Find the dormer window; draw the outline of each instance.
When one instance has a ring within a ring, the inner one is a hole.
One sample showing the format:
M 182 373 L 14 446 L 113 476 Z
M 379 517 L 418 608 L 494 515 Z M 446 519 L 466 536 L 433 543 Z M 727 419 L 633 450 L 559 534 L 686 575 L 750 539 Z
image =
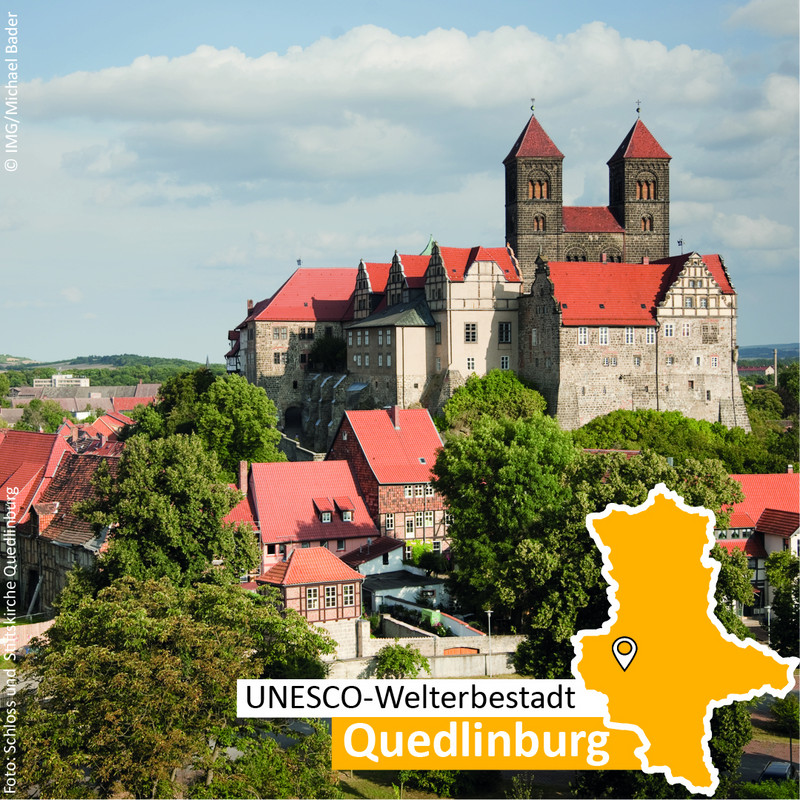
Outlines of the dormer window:
M 334 503 L 339 513 L 340 517 L 343 522 L 353 522 L 353 515 L 355 508 L 353 503 L 349 497 L 334 497 Z
M 321 514 L 321 521 L 324 523 L 330 523 L 332 517 L 331 512 L 327 511 L 323 511 Z
M 352 511 L 343 511 L 342 514 L 342 520 L 346 522 L 352 522 Z
M 325 497 L 312 498 L 314 499 L 312 501 L 315 507 L 318 517 L 322 523 L 330 523 L 332 519 L 332 514 L 334 510 L 333 504 L 329 498 Z

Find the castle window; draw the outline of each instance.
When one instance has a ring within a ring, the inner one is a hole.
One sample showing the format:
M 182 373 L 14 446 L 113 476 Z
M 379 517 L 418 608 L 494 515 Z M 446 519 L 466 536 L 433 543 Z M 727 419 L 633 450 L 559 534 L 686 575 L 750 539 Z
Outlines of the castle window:
M 474 372 L 475 370 L 475 358 L 473 357 L 468 357 L 467 360 L 467 368 L 468 372 Z
M 675 360 L 674 356 L 667 356 L 666 359 L 666 366 L 670 366 L 674 365 L 675 361 Z
M 465 323 L 465 343 L 473 343 L 477 341 L 477 323 Z
M 702 327 L 702 343 L 716 343 L 718 340 L 718 326 L 714 324 L 704 324 Z
M 706 401 L 710 401 L 711 399 L 711 392 L 712 391 L 708 390 L 706 392 Z
M 634 327 L 626 327 L 625 329 L 624 338 L 625 344 L 634 344 Z
M 538 328 L 531 328 L 531 345 L 534 347 L 538 345 Z
M 711 367 L 714 368 L 718 367 L 718 357 L 716 356 L 711 356 Z
M 684 307 L 687 308 L 693 308 L 693 298 L 690 297 L 686 297 L 684 303 Z
M 276 365 L 280 364 L 280 353 L 276 351 L 273 355 L 273 360 Z
M 708 306 L 708 299 L 704 297 L 700 299 L 700 308 L 707 308 Z
M 608 329 L 607 327 L 599 327 L 599 334 L 598 343 L 601 345 L 608 345 L 609 340 Z
M 612 356 L 611 359 L 611 366 L 617 366 L 617 358 L 616 356 Z
M 533 232 L 545 232 L 546 228 L 546 223 L 545 216 L 541 214 L 536 214 L 533 218 Z
M 664 335 L 666 338 L 670 338 L 674 336 L 674 325 L 671 323 L 664 323 Z
M 588 345 L 588 327 L 578 327 L 578 345 Z
M 639 356 L 634 356 L 633 359 L 633 364 L 636 368 L 641 366 L 641 357 Z
M 509 368 L 509 356 L 502 356 L 500 360 L 500 366 L 501 370 L 508 370 Z
M 500 343 L 510 344 L 512 340 L 511 337 L 511 322 L 498 322 L 498 337 Z
M 647 328 L 646 333 L 646 344 L 655 344 L 656 332 L 654 328 Z
M 691 327 L 690 323 L 683 323 L 682 326 L 681 335 L 684 337 L 689 337 L 691 333 Z
M 644 232 L 653 232 L 653 219 L 651 215 L 646 215 L 641 218 L 641 230 Z
M 604 366 L 608 366 L 610 365 L 610 361 L 609 357 L 604 357 L 603 360 L 603 364 Z

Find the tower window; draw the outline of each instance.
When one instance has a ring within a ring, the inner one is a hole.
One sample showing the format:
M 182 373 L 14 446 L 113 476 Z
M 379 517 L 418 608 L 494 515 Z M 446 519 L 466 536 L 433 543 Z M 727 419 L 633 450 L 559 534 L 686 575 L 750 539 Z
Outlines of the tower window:
M 653 232 L 653 219 L 651 215 L 646 215 L 641 218 L 641 230 L 644 232 Z
M 545 232 L 546 228 L 546 223 L 544 215 L 540 214 L 536 214 L 533 218 L 533 230 L 536 232 Z
M 530 179 L 528 185 L 528 199 L 548 199 L 549 193 L 549 182 L 545 179 Z

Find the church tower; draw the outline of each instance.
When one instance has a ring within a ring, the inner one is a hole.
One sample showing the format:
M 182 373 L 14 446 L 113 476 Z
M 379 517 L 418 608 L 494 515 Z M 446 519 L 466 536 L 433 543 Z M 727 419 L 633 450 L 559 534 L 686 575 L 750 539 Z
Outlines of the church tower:
M 562 178 L 564 157 L 533 115 L 530 119 L 504 161 L 506 178 L 506 239 L 513 249 L 519 263 L 525 288 L 529 288 L 534 278 L 536 257 L 541 254 L 546 260 L 559 258 L 559 244 L 562 227 Z
M 619 224 L 625 229 L 625 252 L 622 260 L 630 262 L 640 262 L 646 257 L 651 260 L 669 257 L 669 162 L 671 158 L 652 135 L 641 120 L 638 119 L 609 161 L 609 208 Z

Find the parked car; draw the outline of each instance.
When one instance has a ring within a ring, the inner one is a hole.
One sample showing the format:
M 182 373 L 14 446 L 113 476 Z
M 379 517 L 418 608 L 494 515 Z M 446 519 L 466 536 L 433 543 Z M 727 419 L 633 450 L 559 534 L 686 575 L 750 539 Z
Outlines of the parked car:
M 769 761 L 762 771 L 758 779 L 758 783 L 769 780 L 780 782 L 797 777 L 797 769 L 794 764 L 786 761 Z

